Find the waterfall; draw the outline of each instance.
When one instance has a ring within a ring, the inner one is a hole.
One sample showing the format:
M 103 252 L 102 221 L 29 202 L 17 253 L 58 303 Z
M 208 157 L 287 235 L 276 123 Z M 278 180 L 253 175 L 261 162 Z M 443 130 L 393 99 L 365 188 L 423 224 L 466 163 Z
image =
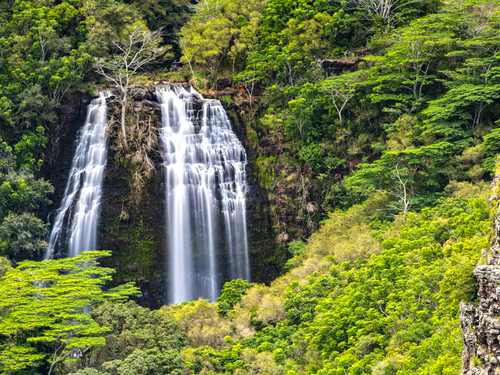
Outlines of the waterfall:
M 175 303 L 203 298 L 214 301 L 220 293 L 223 275 L 250 280 L 250 271 L 247 238 L 245 193 L 246 187 L 246 156 L 245 149 L 232 130 L 230 122 L 220 102 L 213 100 L 206 100 L 190 87 L 187 91 L 180 85 L 172 85 L 157 89 L 157 94 L 162 110 L 162 126 L 160 137 L 164 155 L 166 194 L 166 218 L 169 256 L 169 301 Z M 193 109 L 201 103 L 202 108 Z
M 100 94 L 99 98 L 92 101 L 88 107 L 84 126 L 79 131 L 77 137 L 77 146 L 68 179 L 61 205 L 57 212 L 49 239 L 49 248 L 45 256 L 46 260 L 52 258 L 54 252 L 67 251 L 67 256 L 74 257 L 84 251 L 97 249 L 97 225 L 99 217 L 103 175 L 107 158 L 107 139 L 106 135 L 107 123 L 107 113 L 106 94 Z

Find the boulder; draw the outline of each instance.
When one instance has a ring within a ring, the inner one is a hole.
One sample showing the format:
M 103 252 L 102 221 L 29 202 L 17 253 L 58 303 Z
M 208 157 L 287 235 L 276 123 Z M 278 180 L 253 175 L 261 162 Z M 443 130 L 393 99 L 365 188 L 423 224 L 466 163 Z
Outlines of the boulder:
M 324 60 L 321 62 L 321 66 L 326 75 L 338 75 L 344 72 L 350 72 L 358 70 L 358 64 L 361 60 L 359 59 L 352 61 L 344 59 L 340 59 L 336 60 Z
M 221 78 L 216 81 L 215 89 L 218 90 L 224 90 L 224 89 L 232 87 L 233 83 L 233 80 L 230 78 Z
M 147 100 L 143 100 L 141 103 L 143 107 L 143 110 L 148 113 L 153 113 L 156 111 L 161 111 L 161 108 L 159 103 L 153 101 Z
M 148 100 L 143 100 L 142 103 L 143 107 L 146 108 L 152 108 L 153 110 L 157 108 L 160 108 L 160 104 L 156 102 Z
M 141 101 L 145 99 L 149 96 L 150 96 L 149 91 L 147 88 L 143 87 L 134 87 L 129 90 L 129 96 L 136 101 Z

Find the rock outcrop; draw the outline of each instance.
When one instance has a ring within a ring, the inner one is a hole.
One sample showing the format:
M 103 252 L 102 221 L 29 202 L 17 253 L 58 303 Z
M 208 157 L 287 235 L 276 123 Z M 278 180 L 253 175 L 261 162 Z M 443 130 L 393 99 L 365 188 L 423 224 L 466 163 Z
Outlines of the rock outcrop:
M 100 228 L 100 249 L 112 250 L 112 257 L 103 260 L 103 264 L 118 270 L 114 277 L 115 283 L 109 286 L 114 286 L 127 281 L 135 281 L 143 295 L 136 299 L 140 305 L 155 309 L 161 307 L 167 299 L 166 287 L 167 259 L 168 245 L 165 236 L 168 230 L 165 221 L 165 201 L 164 180 L 161 154 L 152 150 L 149 155 L 155 166 L 155 172 L 146 179 L 139 197 L 131 186 L 134 178 L 135 169 L 116 155 L 118 136 L 110 136 L 110 147 L 103 186 L 102 208 Z M 276 258 L 269 200 L 266 192 L 253 178 L 255 165 L 248 164 L 249 183 L 247 195 L 247 216 L 249 247 L 251 258 L 252 281 L 268 283 L 279 275 L 283 261 Z M 130 106 L 133 114 L 156 129 L 161 128 L 161 108 L 157 100 L 155 87 L 133 87 L 130 96 Z M 202 100 L 195 100 L 192 105 L 195 126 L 201 126 Z M 245 144 L 245 126 L 231 118 L 238 138 Z M 110 116 L 119 117 L 120 106 L 115 102 L 109 105 Z M 113 95 L 119 97 L 120 93 L 114 90 Z M 186 89 L 189 84 L 181 83 Z
M 499 176 L 493 182 L 494 193 L 492 199 L 495 211 L 494 230 L 491 247 L 488 253 L 487 264 L 478 266 L 474 271 L 479 285 L 478 296 L 478 303 L 466 303 L 462 302 L 460 308 L 461 312 L 460 317 L 464 343 L 464 349 L 462 354 L 463 370 L 463 375 L 500 375 L 500 211 Z
M 110 287 L 133 280 L 143 293 L 136 301 L 143 306 L 158 308 L 166 301 L 166 285 L 165 281 L 167 244 L 164 238 L 167 230 L 164 220 L 165 214 L 164 210 L 165 202 L 162 163 L 162 158 L 156 147 L 147 153 L 156 168 L 143 183 L 143 188 L 139 197 L 133 186 L 135 167 L 117 153 L 119 124 L 115 121 L 109 125 L 110 145 L 104 178 L 99 229 L 99 249 L 111 250 L 113 256 L 102 260 L 103 265 L 117 269 Z M 247 217 L 249 246 L 251 255 L 252 282 L 268 283 L 278 276 L 285 261 L 285 257 L 276 244 L 270 202 L 267 189 L 261 187 L 255 177 L 257 167 L 250 162 L 247 166 L 249 183 L 247 195 Z M 63 195 L 76 145 L 75 141 L 78 131 L 84 123 L 87 107 L 92 99 L 86 90 L 75 90 L 70 92 L 61 106 L 60 123 L 51 140 L 53 147 L 46 156 L 47 162 L 41 177 L 51 180 L 55 187 L 55 193 L 52 199 L 54 203 L 40 212 L 40 217 L 50 220 L 50 214 L 58 208 Z M 154 86 L 146 87 L 137 86 L 130 89 L 129 116 L 151 126 L 155 135 L 161 126 L 161 109 L 157 99 Z M 243 119 L 234 113 L 230 117 L 238 137 L 246 147 L 250 155 L 253 151 L 246 143 L 246 127 Z M 121 107 L 118 101 L 121 95 L 120 90 L 111 88 L 111 96 L 108 103 L 108 114 L 115 119 L 120 117 Z M 196 101 L 192 106 L 198 118 L 204 101 Z M 233 82 L 222 81 L 217 84 L 224 88 Z
M 51 198 L 52 204 L 44 206 L 38 213 L 39 217 L 44 220 L 48 221 L 49 215 L 57 210 L 63 198 L 64 192 L 76 147 L 76 139 L 78 131 L 85 123 L 87 107 L 90 103 L 92 99 L 87 90 L 70 90 L 64 98 L 61 104 L 58 123 L 54 127 L 50 135 L 50 142 L 44 154 L 44 165 L 38 176 L 50 181 L 55 188 L 55 192 Z
M 327 76 L 334 75 L 338 75 L 343 73 L 357 71 L 358 69 L 358 65 L 361 60 L 360 58 L 356 58 L 351 60 L 349 59 L 323 60 L 321 62 L 321 66 L 323 70 Z

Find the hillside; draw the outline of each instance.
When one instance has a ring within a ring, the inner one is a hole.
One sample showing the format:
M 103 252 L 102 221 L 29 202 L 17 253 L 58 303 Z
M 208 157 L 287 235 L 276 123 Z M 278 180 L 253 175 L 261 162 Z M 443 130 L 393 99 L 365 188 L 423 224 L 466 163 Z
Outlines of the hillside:
M 456 1 L 204 0 L 8 0 L 0 4 L 0 373 L 105 375 L 148 374 L 281 374 L 285 375 L 368 374 L 494 374 L 497 367 L 497 247 L 498 156 L 500 149 L 500 4 L 489 0 Z

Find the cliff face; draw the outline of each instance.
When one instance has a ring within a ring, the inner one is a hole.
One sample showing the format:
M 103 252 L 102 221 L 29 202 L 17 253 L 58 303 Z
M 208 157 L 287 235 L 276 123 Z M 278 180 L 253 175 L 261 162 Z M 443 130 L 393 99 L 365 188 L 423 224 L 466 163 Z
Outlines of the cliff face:
M 162 168 L 162 160 L 158 144 L 147 153 L 155 168 L 140 182 L 141 188 L 137 189 L 137 172 L 139 167 L 126 155 L 121 154 L 117 135 L 119 131 L 117 122 L 111 122 L 110 127 L 108 160 L 104 176 L 99 227 L 99 249 L 112 251 L 112 257 L 103 260 L 104 265 L 115 268 L 114 285 L 134 280 L 144 295 L 137 300 L 141 305 L 153 308 L 158 308 L 165 303 L 168 281 L 167 268 L 167 254 L 168 250 L 166 240 L 164 178 Z M 285 259 L 275 241 L 276 236 L 273 229 L 268 191 L 260 186 L 255 178 L 256 167 L 248 163 L 247 170 L 249 182 L 247 197 L 247 218 L 252 282 L 268 283 L 279 275 Z M 52 140 L 55 152 L 49 155 L 55 161 L 47 164 L 44 177 L 51 180 L 56 189 L 51 207 L 46 207 L 42 215 L 46 217 L 59 208 L 75 149 L 76 136 L 85 119 L 86 108 L 91 99 L 86 92 L 75 91 L 69 95 L 61 112 L 61 125 Z M 139 123 L 138 127 L 150 126 L 152 135 L 157 138 L 157 132 L 161 125 L 161 110 L 156 97 L 154 87 L 137 87 L 130 105 L 128 118 Z M 247 147 L 245 125 L 233 117 L 234 128 L 241 142 Z M 119 118 L 120 106 L 112 99 L 108 104 L 108 115 L 112 118 Z M 131 147 L 141 147 L 141 142 L 137 140 Z M 201 110 L 203 104 L 199 102 L 195 109 Z M 112 92 L 116 96 L 120 93 Z
M 44 207 L 40 210 L 39 215 L 43 220 L 50 220 L 54 218 L 49 215 L 58 209 L 62 201 L 76 147 L 76 139 L 78 130 L 84 125 L 86 115 L 87 107 L 90 103 L 91 99 L 86 90 L 72 90 L 65 96 L 61 105 L 59 116 L 59 122 L 56 126 L 51 135 L 51 141 L 45 152 L 44 159 L 45 163 L 39 176 L 51 182 L 55 189 L 54 195 L 51 198 L 52 204 Z
M 493 241 L 489 252 L 487 265 L 480 265 L 473 271 L 479 284 L 478 297 L 478 303 L 466 303 L 462 302 L 460 308 L 461 312 L 460 317 L 464 343 L 464 350 L 462 354 L 463 370 L 463 375 L 492 375 L 500 374 L 500 204 L 500 179 L 497 175 L 493 183 L 494 193 L 492 200 L 495 211 Z

